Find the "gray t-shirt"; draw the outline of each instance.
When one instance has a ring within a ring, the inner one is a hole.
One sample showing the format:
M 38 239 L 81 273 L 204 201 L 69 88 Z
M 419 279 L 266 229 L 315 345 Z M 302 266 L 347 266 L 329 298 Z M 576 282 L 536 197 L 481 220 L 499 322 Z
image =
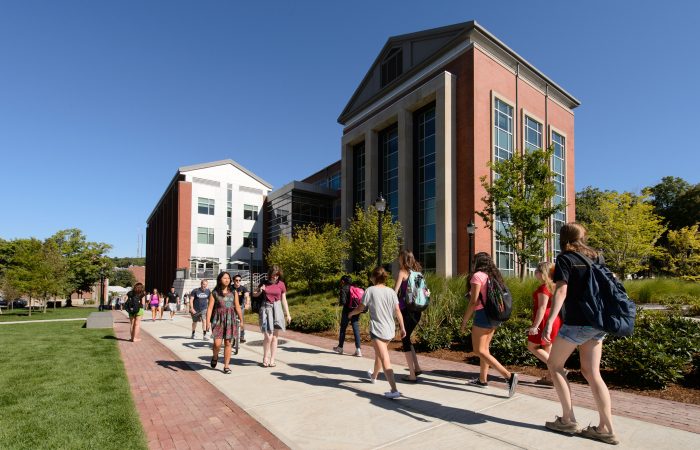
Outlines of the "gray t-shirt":
M 369 309 L 370 317 L 370 332 L 375 336 L 383 340 L 390 340 L 394 338 L 396 333 L 395 328 L 394 313 L 396 305 L 398 305 L 398 297 L 392 288 L 372 286 L 366 290 L 362 300 L 362 304 Z

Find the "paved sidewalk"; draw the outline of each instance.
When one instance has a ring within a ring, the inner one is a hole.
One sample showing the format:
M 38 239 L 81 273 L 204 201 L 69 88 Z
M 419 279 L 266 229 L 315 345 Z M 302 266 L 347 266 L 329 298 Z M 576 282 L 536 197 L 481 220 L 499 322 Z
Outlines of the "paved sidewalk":
M 399 383 L 399 388 L 405 396 L 397 400 L 387 400 L 381 394 L 389 388 L 382 376 L 375 385 L 367 381 L 366 372 L 372 365 L 371 359 L 337 355 L 330 351 L 327 338 L 322 342 L 323 348 L 300 341 L 302 336 L 292 332 L 284 333 L 275 368 L 262 368 L 259 363 L 262 357 L 261 334 L 249 328 L 246 334 L 249 341 L 241 347 L 240 354 L 232 360 L 233 373 L 229 376 L 208 367 L 211 356 L 210 342 L 190 339 L 190 319 L 181 316 L 172 321 L 143 322 L 143 329 L 169 348 L 173 353 L 291 448 L 459 448 L 610 448 L 602 443 L 548 432 L 543 426 L 544 420 L 551 420 L 559 411 L 558 403 L 524 394 L 535 387 L 524 387 L 511 399 L 494 383 L 487 389 L 467 387 L 461 377 L 469 370 L 468 365 L 431 367 L 426 360 L 422 381 L 416 384 Z M 654 419 L 647 422 L 616 415 L 615 426 L 622 448 L 697 448 L 699 434 L 659 425 Z M 576 411 L 580 425 L 597 424 L 597 412 L 577 406 Z M 396 365 L 396 373 L 403 374 L 403 367 Z M 394 356 L 399 362 L 404 358 L 399 354 Z M 641 409 L 646 401 L 645 397 L 640 400 Z M 368 357 L 371 351 L 363 349 Z
M 264 449 L 288 448 L 283 443 L 238 406 L 195 372 L 174 354 L 147 333 L 142 333 L 142 341 L 135 343 L 129 341 L 129 320 L 123 313 L 113 312 L 115 331 L 135 402 L 145 431 L 150 449 L 225 449 L 229 448 Z

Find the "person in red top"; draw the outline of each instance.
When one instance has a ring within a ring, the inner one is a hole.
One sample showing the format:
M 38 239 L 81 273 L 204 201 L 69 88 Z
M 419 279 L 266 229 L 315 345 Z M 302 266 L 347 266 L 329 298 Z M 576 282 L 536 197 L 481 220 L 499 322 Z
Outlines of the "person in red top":
M 284 332 L 287 325 L 291 322 L 291 318 L 286 298 L 286 287 L 284 282 L 280 280 L 282 273 L 281 269 L 277 266 L 271 266 L 267 275 L 267 279 L 260 284 L 258 288 L 258 292 L 262 292 L 265 296 L 265 300 L 261 306 L 259 313 L 259 323 L 264 337 L 263 344 L 263 367 L 275 367 L 275 358 L 280 330 Z
M 554 290 L 554 285 L 551 278 L 551 274 L 553 273 L 554 265 L 548 261 L 539 263 L 535 272 L 535 277 L 543 283 L 533 292 L 533 319 L 531 327 L 527 329 L 528 335 L 528 342 L 527 347 L 529 351 L 545 364 L 547 364 L 548 359 L 551 348 L 551 342 L 543 342 L 541 338 L 544 326 L 550 314 L 552 293 Z M 558 333 L 561 323 L 560 318 L 556 317 L 553 323 L 551 337 L 552 342 Z M 546 375 L 535 382 L 538 384 L 552 386 L 552 382 Z

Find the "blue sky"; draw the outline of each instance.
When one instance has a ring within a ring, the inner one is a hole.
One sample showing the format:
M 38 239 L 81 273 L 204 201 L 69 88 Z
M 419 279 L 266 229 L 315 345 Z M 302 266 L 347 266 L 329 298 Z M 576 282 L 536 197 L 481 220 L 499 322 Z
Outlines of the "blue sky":
M 4 0 L 0 5 L 0 212 L 0 238 L 35 237 L 44 238 L 63 228 L 80 227 L 90 239 L 114 244 L 113 256 L 135 256 L 138 233 L 145 233 L 146 218 L 179 166 L 231 157 L 276 186 L 304 177 L 339 158 L 341 128 L 337 118 L 388 37 L 475 19 L 583 103 L 576 111 L 576 186 L 636 191 L 672 174 L 699 183 L 700 151 L 693 131 L 700 122 L 700 96 L 697 25 L 700 9 L 696 2 L 599 1 L 363 1 L 203 1 L 181 0 L 60 1 Z

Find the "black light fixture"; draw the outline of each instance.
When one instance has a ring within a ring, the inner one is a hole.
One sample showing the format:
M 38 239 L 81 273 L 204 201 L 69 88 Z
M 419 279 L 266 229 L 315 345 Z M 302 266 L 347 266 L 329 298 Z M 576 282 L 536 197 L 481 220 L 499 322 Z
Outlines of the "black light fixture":
M 253 266 L 253 256 L 255 252 L 255 246 L 254 246 L 252 238 L 249 238 L 249 243 L 248 248 L 250 255 L 249 269 L 250 285 L 250 290 L 251 294 L 249 295 L 252 295 L 253 287 L 253 274 L 252 270 Z
M 477 228 L 472 219 L 467 226 L 467 231 L 469 238 L 469 261 L 468 265 L 469 269 L 469 274 L 471 274 L 473 267 L 474 237 L 476 229 Z
M 382 258 L 383 236 L 383 216 L 386 209 L 386 201 L 380 193 L 378 198 L 375 201 L 375 207 L 378 213 L 378 240 L 377 261 L 377 266 L 382 266 Z

